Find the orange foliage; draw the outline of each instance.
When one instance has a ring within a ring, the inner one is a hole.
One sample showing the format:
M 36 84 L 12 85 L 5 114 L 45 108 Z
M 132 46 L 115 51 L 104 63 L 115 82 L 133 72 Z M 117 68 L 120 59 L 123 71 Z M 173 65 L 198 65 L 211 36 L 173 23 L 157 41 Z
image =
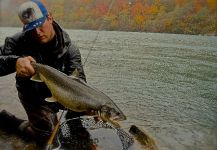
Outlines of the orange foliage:
M 46 0 L 41 0 L 42 3 L 47 7 L 48 7 L 48 4 Z
M 135 18 L 135 22 L 139 25 L 140 25 L 144 24 L 145 20 L 145 17 L 141 15 L 136 15 Z
M 78 18 L 82 18 L 80 17 L 84 16 L 85 12 L 85 9 L 82 7 L 81 6 L 77 12 L 76 11 L 76 15 Z
M 88 4 L 92 3 L 92 0 L 80 0 L 81 2 L 88 5 Z
M 46 4 L 46 0 L 42 0 L 40 1 L 44 4 Z
M 108 11 L 108 5 L 107 5 L 103 3 L 101 4 L 99 4 L 98 7 L 98 13 L 102 14 L 100 15 L 105 15 Z
M 104 29 L 113 30 L 142 31 L 152 31 L 163 32 L 165 31 L 181 33 L 197 33 L 203 30 L 210 33 L 216 30 L 216 20 L 217 4 L 217 0 L 54 0 L 41 0 L 45 5 L 49 4 L 48 8 L 53 14 L 53 15 L 58 22 L 62 21 L 65 26 L 70 28 L 85 28 L 98 29 L 103 20 L 107 21 L 104 26 L 103 25 Z M 0 24 L 8 22 L 8 16 L 11 16 L 10 11 L 5 9 L 0 17 L 4 19 Z M 27 0 L 10 0 L 10 4 L 14 7 Z M 111 6 L 111 9 L 108 8 Z M 171 1 L 171 5 L 169 4 Z
M 169 30 L 172 26 L 172 19 L 168 19 L 170 20 L 166 20 L 164 23 L 166 29 Z
M 215 12 L 216 14 L 217 8 L 217 0 L 207 0 L 207 4 L 209 9 L 211 12 Z
M 127 10 L 129 7 L 128 1 L 124 0 L 118 0 L 116 5 L 117 5 L 120 10 Z
M 180 7 L 184 5 L 182 4 L 185 4 L 186 0 L 174 0 L 176 1 L 176 5 Z
M 157 14 L 159 10 L 157 6 L 153 5 L 151 6 L 147 9 L 147 12 L 150 14 Z
M 202 3 L 198 0 L 193 0 L 193 6 L 194 12 L 199 12 L 200 11 L 202 7 Z
M 135 16 L 139 14 L 140 15 L 144 14 L 145 12 L 145 8 L 141 1 L 139 1 L 133 5 L 132 8 L 132 16 Z
M 111 24 L 111 28 L 117 28 L 118 26 L 118 21 L 116 20 L 112 20 Z

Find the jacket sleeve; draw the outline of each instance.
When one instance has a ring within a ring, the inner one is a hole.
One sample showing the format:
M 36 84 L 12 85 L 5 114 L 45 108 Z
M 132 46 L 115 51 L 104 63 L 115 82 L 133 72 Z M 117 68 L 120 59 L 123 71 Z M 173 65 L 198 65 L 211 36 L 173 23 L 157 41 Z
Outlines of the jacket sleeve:
M 5 44 L 0 47 L 0 76 L 2 76 L 7 75 L 16 71 L 15 67 L 17 59 L 20 57 L 16 55 L 15 52 L 16 43 L 14 39 L 12 38 L 7 37 L 5 40 Z
M 80 51 L 79 51 L 78 47 L 77 47 L 73 44 L 71 42 L 71 44 L 68 51 L 67 52 L 65 60 L 65 69 L 64 73 L 68 74 L 66 75 L 71 75 L 76 68 L 78 69 L 79 74 L 79 78 L 80 78 L 86 82 L 86 78 L 82 64 Z

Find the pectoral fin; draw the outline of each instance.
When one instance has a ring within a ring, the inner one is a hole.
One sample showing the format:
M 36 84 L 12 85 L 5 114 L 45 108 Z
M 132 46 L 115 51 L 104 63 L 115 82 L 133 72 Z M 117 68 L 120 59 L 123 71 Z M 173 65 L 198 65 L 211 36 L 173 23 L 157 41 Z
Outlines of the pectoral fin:
M 57 102 L 57 100 L 53 97 L 48 97 L 50 98 L 46 98 L 45 101 L 50 102 Z
M 31 80 L 37 82 L 43 82 L 40 77 L 39 74 L 35 74 L 35 75 L 31 77 Z

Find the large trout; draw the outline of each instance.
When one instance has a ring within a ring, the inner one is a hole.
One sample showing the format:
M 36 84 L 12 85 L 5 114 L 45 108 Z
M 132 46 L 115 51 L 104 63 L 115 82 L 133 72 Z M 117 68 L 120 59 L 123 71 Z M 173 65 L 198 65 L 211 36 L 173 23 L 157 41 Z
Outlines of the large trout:
M 30 62 L 33 67 L 36 73 L 32 78 L 32 80 L 39 81 L 39 80 L 45 83 L 51 92 L 52 96 L 52 97 L 46 99 L 46 101 L 53 102 L 58 102 L 64 106 L 65 107 L 73 111 L 80 112 L 86 111 L 90 111 L 95 110 L 93 111 L 98 112 L 102 120 L 107 121 L 111 123 L 117 127 L 119 124 L 115 121 L 121 121 L 126 120 L 126 116 L 123 113 L 111 99 L 106 95 L 102 92 L 92 87 L 75 76 L 68 76 L 65 74 L 59 71 L 58 70 L 47 65 L 40 64 L 35 62 Z

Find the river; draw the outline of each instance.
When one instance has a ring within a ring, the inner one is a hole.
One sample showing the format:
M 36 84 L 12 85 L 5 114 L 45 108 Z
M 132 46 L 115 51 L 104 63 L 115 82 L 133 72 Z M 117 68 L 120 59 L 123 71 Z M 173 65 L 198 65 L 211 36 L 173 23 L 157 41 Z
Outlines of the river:
M 184 150 L 215 150 L 217 147 L 217 49 L 217 36 L 188 35 L 149 33 L 128 32 L 106 31 L 72 30 L 67 29 L 71 38 L 77 45 L 80 49 L 83 61 L 85 65 L 84 67 L 88 83 L 109 95 L 127 116 L 127 120 L 122 122 L 123 129 L 127 129 L 133 124 L 139 126 L 155 139 L 159 149 Z M 20 117 L 26 117 L 22 107 L 18 101 L 16 88 L 14 86 L 14 74 L 0 78 L 0 105 L 1 109 L 6 109 Z M 5 37 L 13 34 L 22 28 L 0 28 L 0 44 L 3 44 Z

